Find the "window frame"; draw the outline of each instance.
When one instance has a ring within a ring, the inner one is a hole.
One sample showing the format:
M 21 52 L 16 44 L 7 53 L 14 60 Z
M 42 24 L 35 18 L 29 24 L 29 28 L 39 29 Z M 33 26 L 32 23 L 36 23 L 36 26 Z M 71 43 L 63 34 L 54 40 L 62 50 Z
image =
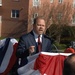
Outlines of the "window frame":
M 38 13 L 34 13 L 32 16 L 31 20 L 33 25 L 34 22 L 34 20 L 38 15 Z
M 2 6 L 2 0 L 0 0 L 0 6 Z
M 75 0 L 73 0 L 73 8 L 75 8 Z
M 55 0 L 50 0 L 50 3 L 53 3 L 54 1 Z
M 59 3 L 63 3 L 63 0 L 58 0 Z
M 75 24 L 75 13 L 72 17 L 72 24 Z
M 11 12 L 11 18 L 19 18 L 20 14 L 20 12 L 21 11 L 12 9 Z
M 40 4 L 40 0 L 36 1 L 37 0 L 33 0 L 33 6 L 39 6 Z

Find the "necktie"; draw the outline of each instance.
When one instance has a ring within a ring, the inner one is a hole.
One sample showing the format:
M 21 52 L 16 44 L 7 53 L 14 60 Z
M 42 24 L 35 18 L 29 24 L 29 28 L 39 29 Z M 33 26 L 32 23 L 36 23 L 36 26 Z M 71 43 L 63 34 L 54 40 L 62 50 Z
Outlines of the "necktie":
M 40 34 L 38 37 L 38 51 L 40 52 L 42 48 L 42 44 L 40 40 Z

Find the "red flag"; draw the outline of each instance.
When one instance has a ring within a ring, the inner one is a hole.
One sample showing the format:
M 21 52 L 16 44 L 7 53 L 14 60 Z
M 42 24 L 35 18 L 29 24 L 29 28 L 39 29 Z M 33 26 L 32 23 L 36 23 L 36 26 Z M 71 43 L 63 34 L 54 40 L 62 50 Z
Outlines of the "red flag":
M 18 70 L 18 74 L 21 75 L 62 75 L 62 71 L 64 64 L 64 60 L 67 56 L 71 54 L 72 53 L 53 53 L 43 52 L 39 53 L 41 54 L 36 54 L 28 57 L 28 64 L 27 64 L 24 66 L 19 68 Z
M 63 65 L 64 64 L 64 60 L 68 54 L 67 52 L 65 56 L 65 53 L 46 53 L 46 52 L 44 52 L 38 56 L 38 58 L 36 60 L 34 65 L 34 68 L 35 70 L 39 70 L 40 72 L 43 75 L 45 74 L 45 75 L 62 75 L 62 69 L 63 69 L 63 66 L 65 66 Z M 44 54 L 43 54 L 44 53 Z M 46 54 L 45 53 L 46 53 Z
M 18 43 L 16 39 L 10 39 L 10 41 L 7 49 L 4 57 L 3 56 L 3 60 L 0 67 L 0 75 L 7 75 L 12 68 L 16 60 L 16 54 L 15 56 L 17 44 Z

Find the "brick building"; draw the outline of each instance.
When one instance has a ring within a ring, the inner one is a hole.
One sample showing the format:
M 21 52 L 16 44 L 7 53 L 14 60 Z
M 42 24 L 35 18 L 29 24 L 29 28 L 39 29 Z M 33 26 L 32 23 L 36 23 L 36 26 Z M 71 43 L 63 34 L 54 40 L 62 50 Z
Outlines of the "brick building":
M 27 33 L 27 30 L 28 26 L 27 28 L 28 20 L 28 14 L 29 4 L 29 0 L 0 0 L 1 1 L 0 10 L 0 37 L 8 37 L 19 36 L 23 33 L 21 32 L 26 33 Z
M 58 7 L 57 6 L 59 7 L 57 9 L 61 7 L 62 4 L 67 3 L 68 5 L 70 4 L 72 9 L 71 13 L 67 16 L 70 16 L 70 25 L 73 25 L 74 27 L 75 21 L 75 15 L 72 13 L 74 13 L 75 4 L 75 0 L 0 0 L 0 37 L 18 37 L 23 34 L 29 32 L 32 28 L 33 18 L 34 18 L 39 15 L 45 15 L 43 14 L 45 10 L 46 12 L 45 13 L 46 15 L 44 16 L 49 16 L 48 14 L 48 10 L 46 11 L 46 8 L 47 10 L 50 6 L 50 10 L 53 4 L 54 6 L 52 9 L 53 11 L 54 7 Z M 55 16 L 54 16 L 56 12 L 55 10 L 54 14 L 50 14 L 53 16 L 51 17 L 57 17 Z M 61 12 L 60 14 L 59 12 L 59 18 L 63 17 L 62 16 Z M 73 14 L 73 17 L 72 16 L 71 14 Z M 47 19 L 47 18 L 48 17 L 44 18 Z M 57 5 L 61 5 L 59 6 Z M 57 23 L 56 21 L 55 23 Z M 54 23 L 54 20 L 53 21 Z

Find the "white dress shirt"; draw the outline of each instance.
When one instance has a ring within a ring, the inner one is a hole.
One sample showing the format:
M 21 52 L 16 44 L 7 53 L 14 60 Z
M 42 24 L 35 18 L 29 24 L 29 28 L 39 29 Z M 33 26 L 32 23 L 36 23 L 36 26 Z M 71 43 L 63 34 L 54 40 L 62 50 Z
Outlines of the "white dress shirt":
M 35 39 L 36 43 L 38 43 L 38 38 L 39 34 L 38 36 L 33 30 L 33 32 Z M 42 44 L 42 35 L 40 35 L 40 41 Z

